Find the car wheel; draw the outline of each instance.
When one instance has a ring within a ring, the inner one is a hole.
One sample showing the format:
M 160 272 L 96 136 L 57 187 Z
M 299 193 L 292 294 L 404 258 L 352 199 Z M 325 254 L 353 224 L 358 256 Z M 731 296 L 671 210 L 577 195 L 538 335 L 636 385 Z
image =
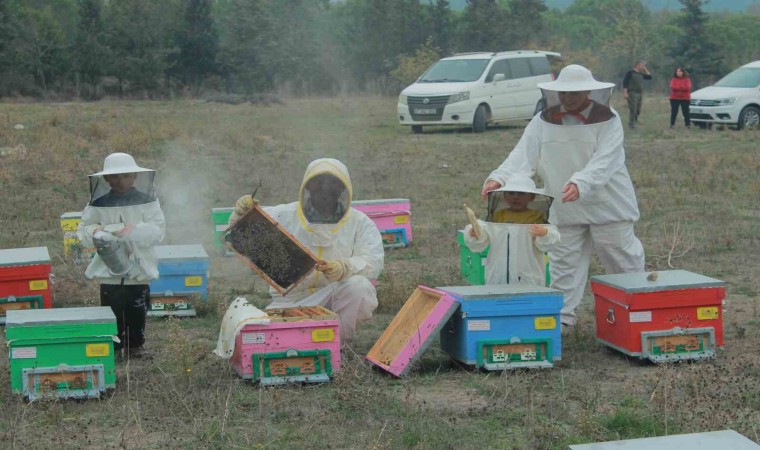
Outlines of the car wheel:
M 743 108 L 739 116 L 739 119 L 737 125 L 738 129 L 749 128 L 758 128 L 760 125 L 760 108 L 750 105 Z
M 423 133 L 423 129 L 421 125 L 412 125 L 411 128 L 413 134 L 421 134 Z
M 475 112 L 472 127 L 473 133 L 480 133 L 486 130 L 486 116 L 487 114 L 485 105 L 479 105 Z

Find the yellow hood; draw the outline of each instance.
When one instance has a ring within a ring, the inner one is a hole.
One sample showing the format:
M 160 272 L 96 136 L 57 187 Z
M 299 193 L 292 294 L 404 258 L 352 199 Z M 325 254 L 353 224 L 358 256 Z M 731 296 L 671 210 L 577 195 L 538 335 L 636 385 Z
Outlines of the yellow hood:
M 313 161 L 309 164 L 304 175 L 299 193 L 299 201 L 298 210 L 302 223 L 307 230 L 311 228 L 307 221 L 303 210 L 305 187 L 310 180 L 316 176 L 326 174 L 334 176 L 342 182 L 347 189 L 338 201 L 344 206 L 344 215 L 337 224 L 332 224 L 335 228 L 331 231 L 337 231 L 342 225 L 348 217 L 352 199 L 352 186 L 348 170 L 345 165 L 336 159 L 330 158 L 322 158 Z

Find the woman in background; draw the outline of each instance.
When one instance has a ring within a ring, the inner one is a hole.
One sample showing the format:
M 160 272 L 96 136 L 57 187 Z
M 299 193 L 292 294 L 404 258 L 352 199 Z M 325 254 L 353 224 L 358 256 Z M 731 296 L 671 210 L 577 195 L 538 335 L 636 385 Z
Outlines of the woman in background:
M 686 70 L 681 67 L 677 67 L 674 72 L 674 75 L 670 83 L 670 101 L 671 107 L 670 128 L 674 128 L 675 122 L 680 105 L 686 128 L 690 127 L 689 108 L 691 88 L 691 81 Z

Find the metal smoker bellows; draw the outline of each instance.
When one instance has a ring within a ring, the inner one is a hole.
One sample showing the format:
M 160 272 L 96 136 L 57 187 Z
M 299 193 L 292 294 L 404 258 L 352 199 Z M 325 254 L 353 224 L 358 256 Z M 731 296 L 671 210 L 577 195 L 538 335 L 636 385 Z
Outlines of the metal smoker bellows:
M 110 234 L 102 232 L 97 232 L 93 238 L 94 243 L 98 254 L 106 265 L 111 275 L 117 277 L 126 275 L 133 268 L 133 263 L 129 258 L 126 252 L 126 248 Z

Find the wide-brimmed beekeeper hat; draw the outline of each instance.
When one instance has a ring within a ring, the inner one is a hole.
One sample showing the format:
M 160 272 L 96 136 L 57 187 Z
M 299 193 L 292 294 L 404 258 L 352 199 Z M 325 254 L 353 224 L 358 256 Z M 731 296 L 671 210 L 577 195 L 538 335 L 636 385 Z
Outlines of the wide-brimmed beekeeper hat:
M 554 197 L 546 193 L 544 189 L 537 188 L 534 181 L 530 177 L 517 175 L 507 179 L 505 185 L 490 192 L 520 192 L 529 193 L 546 196 L 546 197 L 553 198 Z
M 91 174 L 90 177 L 128 173 L 154 172 L 154 170 L 145 168 L 138 166 L 134 159 L 131 155 L 124 153 L 112 153 L 105 158 L 103 165 L 103 170 L 97 173 Z
M 562 69 L 556 80 L 537 84 L 540 89 L 561 92 L 591 91 L 595 90 L 612 88 L 616 84 L 597 81 L 593 76 L 590 70 L 577 64 L 569 65 Z

